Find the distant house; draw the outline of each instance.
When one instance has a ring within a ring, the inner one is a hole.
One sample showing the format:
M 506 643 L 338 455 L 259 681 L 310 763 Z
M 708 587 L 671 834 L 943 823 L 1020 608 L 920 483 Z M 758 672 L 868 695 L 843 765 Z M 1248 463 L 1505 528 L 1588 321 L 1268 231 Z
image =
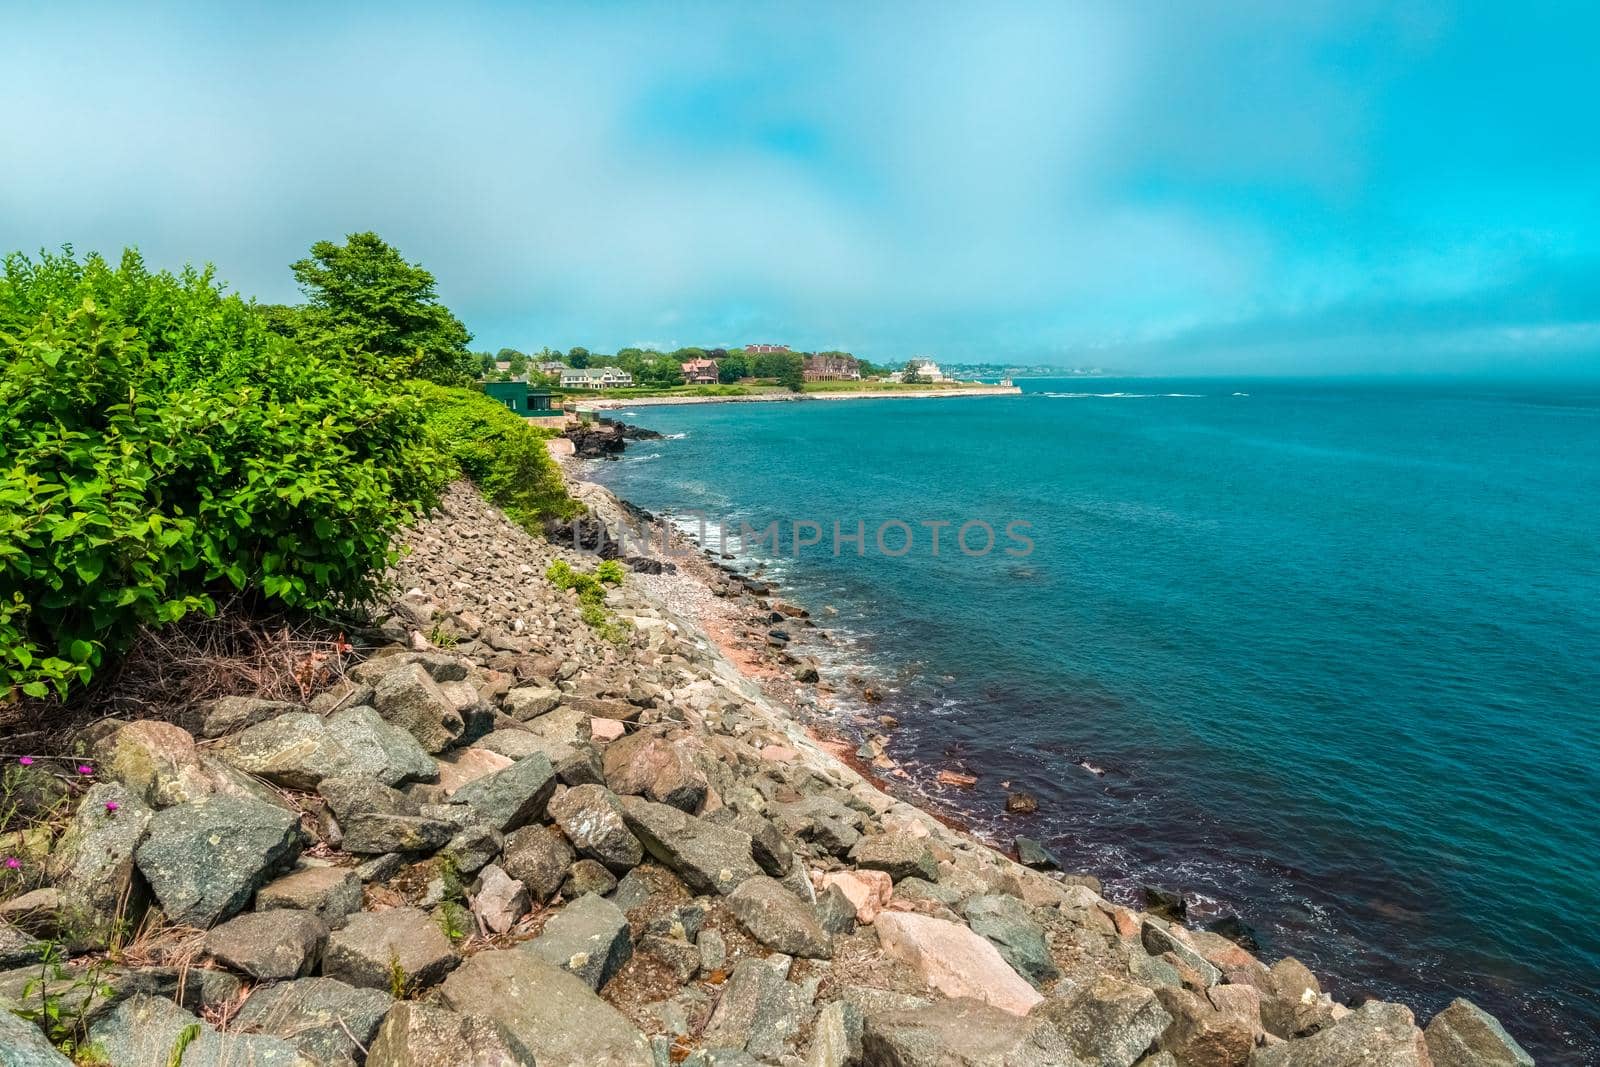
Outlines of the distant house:
M 916 374 L 922 382 L 933 383 L 943 382 L 948 380 L 934 360 L 924 357 L 914 357 L 910 362 L 912 363 Z
M 823 353 L 805 356 L 803 374 L 805 381 L 857 380 L 861 378 L 858 362 L 854 357 L 843 353 Z
M 615 367 L 574 368 L 563 365 L 560 374 L 560 383 L 563 388 L 590 389 L 600 389 L 632 386 L 634 376 Z
M 567 364 L 557 361 L 544 361 L 536 364 L 536 368 L 539 373 L 549 375 L 558 375 L 569 368 Z
M 716 360 L 702 358 L 688 361 L 681 364 L 681 370 L 687 384 L 716 384 L 719 380 L 719 369 Z
M 483 387 L 484 393 L 518 414 L 527 417 L 547 417 L 560 414 L 552 405 L 549 391 L 531 389 L 525 379 L 500 382 L 486 382 Z
M 786 353 L 790 351 L 789 346 L 785 345 L 761 343 L 762 344 L 751 344 L 745 346 L 745 351 L 750 354 L 761 354 Z

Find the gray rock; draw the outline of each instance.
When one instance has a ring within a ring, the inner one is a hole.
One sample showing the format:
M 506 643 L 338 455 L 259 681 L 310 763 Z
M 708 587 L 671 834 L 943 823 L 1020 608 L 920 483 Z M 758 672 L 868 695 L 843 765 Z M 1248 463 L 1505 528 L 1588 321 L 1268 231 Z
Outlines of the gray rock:
M 752 857 L 750 836 L 742 831 L 705 822 L 667 805 L 629 796 L 621 799 L 626 824 L 653 857 L 676 873 L 695 891 L 728 894 L 748 878 L 761 875 L 761 870 Z
M 1060 1062 L 1089 1064 L 1098 1067 L 1132 1067 L 1168 1027 L 1172 1019 L 1149 989 L 1104 975 L 1060 998 L 1052 998 L 1035 1007 L 1028 1017 L 1034 1025 L 1033 1044 L 1060 1057 Z
M 992 943 L 1010 965 L 1036 986 L 1059 977 L 1060 972 L 1051 955 L 1042 929 L 1022 902 L 1015 897 L 1000 895 L 982 895 L 967 899 L 962 908 L 962 913 L 971 929 Z
M 1185 966 L 1195 971 L 1207 987 L 1215 985 L 1221 980 L 1221 972 L 1202 956 L 1162 919 L 1146 915 L 1141 926 L 1141 941 L 1146 951 L 1157 957 L 1170 952 Z
M 1041 1055 L 1032 1058 L 1017 1054 L 1026 1046 L 1030 1028 L 1026 1020 L 980 1001 L 962 998 L 915 1008 L 868 1013 L 863 1026 L 861 1063 L 866 1067 L 1044 1067 L 1050 1062 Z
M 201 713 L 200 737 L 216 738 L 289 713 L 305 711 L 300 705 L 249 696 L 225 696 L 212 701 Z
M 315 1063 L 286 1041 L 266 1034 L 219 1033 L 186 1010 L 165 999 L 141 993 L 127 998 L 98 1019 L 89 1029 L 89 1040 L 111 1064 L 148 1065 L 169 1064 L 180 1047 L 184 1067 L 314 1067 Z
M 347 772 L 350 755 L 332 733 L 323 718 L 312 713 L 296 710 L 250 727 L 231 737 L 215 749 L 217 755 L 234 768 L 284 788 L 306 790 L 314 789 L 322 779 Z
M 550 759 L 559 780 L 565 785 L 605 784 L 599 750 L 587 740 L 547 736 L 528 729 L 498 729 L 479 740 L 475 746 L 514 759 L 521 759 L 541 752 Z
M 331 928 L 341 925 L 347 916 L 359 910 L 362 904 L 361 880 L 351 868 L 308 866 L 292 872 L 264 885 L 256 894 L 255 906 L 258 911 L 290 909 L 313 913 Z
M 475 874 L 502 852 L 505 842 L 504 836 L 492 828 L 479 824 L 474 824 L 458 830 L 445 847 L 442 854 L 460 873 L 467 875 Z
M 419 815 L 419 806 L 410 796 L 369 777 L 355 776 L 333 776 L 319 783 L 317 790 L 341 826 L 358 814 Z
M 394 991 L 399 986 L 412 993 L 437 983 L 459 963 L 459 956 L 436 922 L 427 913 L 415 908 L 395 908 L 382 912 L 362 912 L 352 916 L 344 927 L 330 935 L 324 954 L 323 974 L 358 987 Z
M 0 1067 L 73 1067 L 72 1062 L 54 1048 L 37 1026 L 6 1010 L 0 1010 Z
M 627 1018 L 600 998 L 584 981 L 521 948 L 482 951 L 471 957 L 445 980 L 438 993 L 446 1007 L 461 1012 L 473 1012 L 488 1016 L 531 1053 L 540 1065 L 582 1064 L 586 1067 L 656 1067 L 649 1042 Z
M 734 819 L 733 826 L 749 834 L 752 840 L 752 856 L 766 873 L 774 877 L 782 877 L 789 872 L 794 858 L 794 849 L 787 843 L 774 823 L 759 815 L 752 813 L 741 813 Z
M 579 854 L 601 862 L 613 871 L 625 872 L 643 861 L 643 847 L 626 825 L 618 798 L 610 790 L 598 785 L 583 785 L 567 789 L 549 804 L 549 812 Z
M 259 1031 L 288 1041 L 319 1063 L 338 1064 L 353 1062 L 360 1051 L 356 1044 L 369 1045 L 394 1001 L 387 993 L 373 989 L 359 989 L 331 978 L 305 978 L 256 988 L 241 1007 L 232 1022 L 233 1028 Z
M 1053 853 L 1038 841 L 1030 838 L 1020 836 L 1015 839 L 1015 845 L 1018 856 L 1018 862 L 1027 867 L 1037 870 L 1050 870 L 1059 869 L 1060 863 Z
M 929 882 L 937 882 L 939 877 L 937 862 L 925 840 L 902 834 L 877 834 L 861 838 L 850 851 L 849 856 L 860 868 L 884 871 L 895 881 L 917 876 Z
M 1433 1064 L 1423 1033 L 1417 1029 L 1410 1011 L 1402 1006 L 1376 1001 L 1369 1001 L 1327 1029 L 1306 1037 L 1254 1050 L 1249 1057 L 1249 1067 L 1427 1067 Z
M 696 945 L 680 939 L 658 934 L 647 934 L 640 938 L 636 954 L 655 958 L 668 968 L 680 984 L 686 982 L 694 977 L 700 966 L 700 952 Z
M 346 852 L 364 855 L 376 855 L 388 853 L 430 853 L 447 845 L 457 834 L 457 826 L 451 822 L 419 816 L 367 813 L 352 816 L 348 821 L 341 820 L 340 825 L 343 833 L 342 846 Z
M 297 818 L 287 810 L 252 799 L 218 795 L 159 811 L 150 821 L 147 838 L 136 848 L 136 863 L 169 919 L 178 923 L 206 928 L 244 908 L 257 888 L 291 863 L 302 845 Z
M 512 877 L 523 882 L 536 902 L 542 904 L 552 898 L 560 888 L 574 860 L 574 852 L 565 840 L 543 825 L 533 825 L 519 829 L 506 837 L 501 865 Z
M 497 865 L 490 864 L 482 870 L 479 888 L 473 899 L 473 910 L 488 930 L 498 935 L 507 931 L 529 910 L 529 894 L 524 883 L 512 878 Z
M 394 1006 L 378 1031 L 366 1060 L 366 1067 L 528 1067 L 535 1062 L 533 1055 L 512 1038 L 494 1021 L 479 1015 L 466 1015 L 430 1004 L 402 1002 Z
M 548 713 L 561 703 L 562 697 L 560 690 L 548 687 L 519 687 L 508 690 L 501 703 L 507 715 L 520 721 L 526 721 Z
M 86 792 L 72 820 L 47 861 L 47 874 L 62 896 L 65 908 L 91 927 L 91 936 L 105 933 L 120 914 L 137 923 L 149 899 L 143 883 L 134 878 L 136 848 L 143 838 L 154 812 L 119 782 L 98 782 Z
M 604 896 L 609 894 L 618 887 L 618 879 L 605 866 L 594 860 L 588 859 L 580 859 L 573 864 L 560 888 L 561 895 L 568 899 L 576 899 L 588 893 L 594 893 Z
M 258 980 L 272 980 L 294 978 L 308 973 L 316 966 L 329 933 L 327 924 L 310 911 L 278 909 L 240 915 L 211 930 L 205 937 L 204 950 L 221 964 Z
M 698 810 L 705 797 L 708 783 L 705 774 L 696 767 L 682 737 L 652 728 L 628 735 L 608 745 L 602 755 L 602 763 L 606 784 L 617 794 L 636 795 L 692 813 Z
M 632 944 L 627 917 L 614 904 L 596 895 L 588 895 L 568 905 L 548 920 L 539 936 L 525 946 L 528 951 L 584 980 L 592 988 L 598 990 L 625 964 L 632 954 Z
M 428 753 L 438 753 L 452 746 L 465 730 L 465 722 L 454 704 L 420 663 L 411 663 L 384 674 L 374 682 L 374 707 L 385 720 L 408 731 Z
M 790 1039 L 808 1020 L 809 997 L 797 986 L 787 982 L 769 962 L 758 959 L 744 959 L 737 964 L 724 987 L 721 999 L 706 1028 L 703 1039 L 706 1048 L 740 1050 L 760 1060 L 773 1060 L 783 1053 Z
M 1534 1060 L 1504 1029 L 1494 1017 L 1467 1000 L 1458 998 L 1432 1019 L 1424 1031 L 1426 1043 L 1435 1067 L 1533 1067 Z
M 728 961 L 726 942 L 722 934 L 715 930 L 706 930 L 701 933 L 696 942 L 700 957 L 700 971 L 704 974 L 711 974 L 725 969 Z
M 830 885 L 827 890 L 819 895 L 815 906 L 817 918 L 823 929 L 831 935 L 839 935 L 851 933 L 857 926 L 857 912 L 855 906 L 838 885 Z
M 308 705 L 309 710 L 319 715 L 328 716 L 339 710 L 365 705 L 369 706 L 375 692 L 370 684 L 359 683 L 347 678 L 339 681 L 329 688 L 313 696 Z
M 832 955 L 831 939 L 821 924 L 812 905 L 800 899 L 772 878 L 762 875 L 746 879 L 727 898 L 728 908 L 740 925 L 763 945 L 785 954 L 815 959 L 829 959 Z
M 542 754 L 535 754 L 495 773 L 477 779 L 458 789 L 449 799 L 452 804 L 463 805 L 471 809 L 481 821 L 503 832 L 509 832 L 542 817 L 556 786 L 554 770 L 548 758 Z
M 409 780 L 427 781 L 436 778 L 438 772 L 434 760 L 410 732 L 385 720 L 370 706 L 358 705 L 333 713 L 326 721 L 330 735 L 344 747 L 349 758 L 344 775 L 354 777 L 369 777 L 390 786 Z
M 817 1015 L 810 1044 L 805 1057 L 805 1067 L 846 1067 L 859 1061 L 862 1054 L 863 1017 L 857 1009 L 842 1001 L 835 1001 L 824 1006 Z

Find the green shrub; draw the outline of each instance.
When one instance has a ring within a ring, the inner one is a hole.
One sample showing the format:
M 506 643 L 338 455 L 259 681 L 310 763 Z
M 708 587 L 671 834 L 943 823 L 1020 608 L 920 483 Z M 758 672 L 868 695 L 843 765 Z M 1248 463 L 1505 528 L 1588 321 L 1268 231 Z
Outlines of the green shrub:
M 273 332 L 255 307 L 221 291 L 209 270 L 151 274 L 131 251 L 115 269 L 94 255 L 80 262 L 68 252 L 6 259 L 0 281 L 0 692 L 15 688 L 35 698 L 83 682 L 144 625 L 170 622 L 193 610 L 213 610 L 213 595 L 232 587 L 299 610 L 322 611 L 364 599 L 390 560 L 393 536 L 420 506 L 432 506 L 440 482 L 416 396 L 361 383 L 343 364 L 305 352 Z
M 540 530 L 546 518 L 569 518 L 581 511 L 581 506 L 568 495 L 565 484 L 546 448 L 547 433 L 529 425 L 523 418 L 477 390 L 448 387 L 416 380 L 408 386 L 420 398 L 427 413 L 428 426 L 440 450 L 498 506 L 515 521 L 531 530 Z
M 622 585 L 625 579 L 625 572 L 621 563 L 614 559 L 600 561 L 596 568 L 595 576 L 601 583 L 612 585 Z

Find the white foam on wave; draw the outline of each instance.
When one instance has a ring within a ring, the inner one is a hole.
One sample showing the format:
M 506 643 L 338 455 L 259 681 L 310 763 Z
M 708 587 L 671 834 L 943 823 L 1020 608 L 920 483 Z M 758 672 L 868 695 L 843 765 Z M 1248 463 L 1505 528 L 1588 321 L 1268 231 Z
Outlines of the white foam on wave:
M 663 435 L 663 440 L 679 440 L 687 438 L 690 435 L 686 432 L 678 432 L 680 433 L 675 433 Z
M 1085 759 L 1078 762 L 1078 766 L 1096 776 L 1104 776 L 1106 772 L 1103 768 L 1097 766 Z

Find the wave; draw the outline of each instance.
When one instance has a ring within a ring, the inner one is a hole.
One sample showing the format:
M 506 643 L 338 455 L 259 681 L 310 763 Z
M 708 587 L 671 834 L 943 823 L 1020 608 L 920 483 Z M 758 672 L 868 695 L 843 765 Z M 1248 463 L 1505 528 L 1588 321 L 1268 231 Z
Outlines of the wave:
M 679 440 L 687 438 L 689 436 L 688 432 L 681 432 L 662 435 L 664 440 Z

